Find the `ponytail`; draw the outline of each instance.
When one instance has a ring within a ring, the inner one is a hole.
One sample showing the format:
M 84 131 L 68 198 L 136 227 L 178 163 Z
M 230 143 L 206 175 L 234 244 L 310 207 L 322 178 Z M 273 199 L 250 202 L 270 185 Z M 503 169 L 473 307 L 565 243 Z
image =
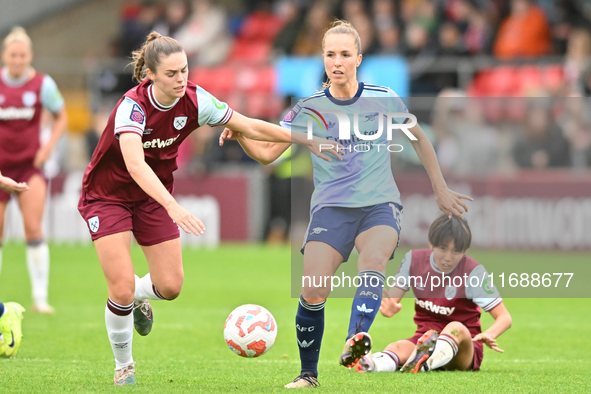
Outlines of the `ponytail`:
M 141 48 L 132 52 L 133 61 L 129 64 L 133 65 L 134 69 L 133 77 L 136 81 L 141 82 L 146 78 L 146 69 L 149 69 L 155 73 L 157 68 L 160 63 L 160 56 L 168 56 L 174 53 L 183 52 L 183 48 L 178 41 L 170 37 L 163 36 L 159 33 L 153 30 L 148 36 Z

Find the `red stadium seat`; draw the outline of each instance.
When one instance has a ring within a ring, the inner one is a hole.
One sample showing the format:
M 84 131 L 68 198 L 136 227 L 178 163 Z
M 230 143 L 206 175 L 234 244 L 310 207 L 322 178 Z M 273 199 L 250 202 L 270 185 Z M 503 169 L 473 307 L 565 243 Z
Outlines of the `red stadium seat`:
M 245 114 L 248 116 L 270 120 L 276 118 L 281 114 L 282 106 L 282 100 L 279 98 L 267 93 L 250 93 L 245 96 L 246 110 Z
M 256 41 L 268 43 L 271 43 L 284 24 L 284 21 L 279 17 L 271 13 L 261 12 L 255 12 L 247 17 L 240 30 L 238 37 L 239 40 L 250 41 Z
M 486 69 L 479 72 L 468 90 L 470 95 L 488 97 L 504 97 L 513 95 L 518 87 L 516 84 L 517 82 L 515 78 L 515 68 L 510 66 L 502 66 L 498 67 Z
M 549 90 L 554 91 L 561 87 L 564 83 L 564 70 L 562 65 L 551 65 L 546 67 L 543 71 L 543 80 L 545 85 Z
M 534 65 L 530 65 L 519 68 L 517 77 L 521 84 L 522 88 L 520 92 L 522 96 L 527 96 L 535 93 L 541 89 L 543 89 L 543 85 L 540 71 L 539 67 Z
M 216 67 L 198 67 L 191 70 L 189 79 L 209 92 L 215 95 L 227 94 L 235 90 L 235 74 L 231 67 L 227 66 L 218 66 Z
M 232 49 L 229 56 L 229 60 L 236 63 L 243 63 L 245 62 L 253 64 L 263 64 L 268 62 L 272 44 L 264 42 L 253 42 L 237 40 Z
M 561 65 L 552 65 L 544 67 L 533 65 L 527 65 L 518 67 L 510 66 L 499 66 L 482 70 L 474 78 L 467 89 L 468 95 L 475 97 L 521 97 L 539 93 L 540 90 L 553 92 L 560 88 L 564 81 L 564 73 Z M 521 112 L 521 108 L 516 107 L 515 112 Z
M 263 93 L 271 93 L 274 91 L 275 81 L 275 69 L 271 66 L 244 66 L 236 68 L 236 86 L 238 90 L 250 93 L 250 92 Z

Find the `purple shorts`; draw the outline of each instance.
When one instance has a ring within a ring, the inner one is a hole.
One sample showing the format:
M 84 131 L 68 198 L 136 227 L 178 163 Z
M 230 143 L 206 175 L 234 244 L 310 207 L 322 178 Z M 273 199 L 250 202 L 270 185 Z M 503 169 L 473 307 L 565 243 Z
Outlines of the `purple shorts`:
M 13 167 L 0 168 L 0 171 L 2 171 L 2 175 L 10 178 L 17 182 L 28 182 L 32 176 L 37 174 L 41 175 L 44 180 L 43 175 L 40 169 L 35 167 L 32 162 L 30 163 L 24 163 L 20 165 Z M 10 199 L 10 194 L 0 189 L 0 202 L 7 201 Z
M 78 210 L 87 223 L 93 241 L 105 236 L 127 231 L 132 231 L 139 245 L 149 246 L 181 237 L 179 229 L 162 206 L 152 198 L 138 201 L 125 202 L 107 201 L 94 199 L 86 194 L 83 189 L 78 205 Z
M 416 344 L 418 340 L 424 333 L 430 329 L 434 329 L 440 334 L 448 323 L 436 322 L 431 322 L 429 323 L 425 322 L 420 326 L 412 337 L 407 339 L 414 344 Z M 472 370 L 477 371 L 479 370 L 483 360 L 483 342 L 473 342 L 474 349 L 474 353 L 472 365 Z

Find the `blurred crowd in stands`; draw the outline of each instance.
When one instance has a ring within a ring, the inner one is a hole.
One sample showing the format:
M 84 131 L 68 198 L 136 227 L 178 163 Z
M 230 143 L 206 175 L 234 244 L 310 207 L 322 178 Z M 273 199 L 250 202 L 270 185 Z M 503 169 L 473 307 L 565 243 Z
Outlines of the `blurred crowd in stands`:
M 111 43 L 112 58 L 124 58 L 140 46 L 152 29 L 178 39 L 186 50 L 191 68 L 191 79 L 234 108 L 251 116 L 277 121 L 290 105 L 289 97 L 277 97 L 274 87 L 273 61 L 281 56 L 320 56 L 322 35 L 334 18 L 348 19 L 360 33 L 363 56 L 395 55 L 405 57 L 411 71 L 410 95 L 440 96 L 432 105 L 408 105 L 432 138 L 444 171 L 465 175 L 476 175 L 510 172 L 518 168 L 591 167 L 591 100 L 583 97 L 591 96 L 591 2 L 572 0 L 297 0 L 251 1 L 176 0 L 166 1 L 129 1 L 121 10 L 120 34 Z M 179 158 L 180 170 L 192 173 L 206 171 L 223 162 L 252 162 L 235 143 L 220 149 L 216 145 L 219 130 L 210 129 L 196 133 Z M 103 100 L 96 107 L 98 129 L 120 95 L 135 84 L 130 79 L 131 70 L 123 71 L 119 65 L 102 70 L 97 87 Z M 451 64 L 485 58 L 488 62 L 485 67 L 474 66 L 474 74 L 467 86 L 460 86 L 455 68 L 436 70 L 444 56 L 452 60 Z M 392 156 L 398 168 L 414 167 L 417 158 L 408 144 L 406 154 Z M 525 99 L 518 96 L 542 96 L 547 98 Z M 97 136 L 90 133 L 90 150 Z M 515 99 L 495 99 L 491 97 L 516 97 Z

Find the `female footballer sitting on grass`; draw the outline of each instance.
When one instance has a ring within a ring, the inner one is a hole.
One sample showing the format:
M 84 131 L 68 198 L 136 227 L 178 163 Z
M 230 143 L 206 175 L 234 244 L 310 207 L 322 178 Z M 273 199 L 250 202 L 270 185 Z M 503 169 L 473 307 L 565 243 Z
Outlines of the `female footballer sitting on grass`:
M 465 253 L 471 242 L 471 232 L 466 220 L 455 217 L 440 215 L 430 226 L 428 237 L 430 248 L 409 251 L 402 261 L 394 285 L 383 298 L 380 311 L 385 317 L 391 317 L 401 310 L 400 299 L 412 286 L 415 297 L 415 322 L 418 329 L 413 337 L 393 342 L 381 352 L 365 355 L 356 365 L 357 372 L 395 372 L 402 366 L 401 371 L 414 373 L 439 369 L 446 370 L 479 370 L 483 357 L 483 343 L 495 351 L 502 352 L 495 339 L 511 327 L 511 317 L 484 267 Z M 495 321 L 487 330 L 481 332 L 481 308 L 491 314 Z
M 184 278 L 179 228 L 196 235 L 203 234 L 206 226 L 190 212 L 178 204 L 172 194 L 179 146 L 192 131 L 203 125 L 227 125 L 251 138 L 280 142 L 293 141 L 289 131 L 275 125 L 241 115 L 187 79 L 188 71 L 187 57 L 181 45 L 174 39 L 152 32 L 139 50 L 134 52 L 134 75 L 139 85 L 125 93 L 112 112 L 84 175 L 82 191 L 78 208 L 89 228 L 107 283 L 109 296 L 105 311 L 105 321 L 116 364 L 114 381 L 116 385 L 135 384 L 135 370 L 132 355 L 133 327 L 141 335 L 147 335 L 151 331 L 153 320 L 152 309 L 148 300 L 174 300 L 180 293 Z M 135 275 L 130 250 L 132 233 L 145 254 L 150 272 L 141 278 Z M 321 139 L 301 140 L 316 154 Z
M 324 330 L 324 306 L 330 292 L 330 285 L 320 279 L 334 275 L 341 263 L 346 262 L 354 246 L 359 252 L 357 267 L 364 284 L 357 288 L 352 306 L 347 336 L 340 360 L 341 365 L 351 368 L 360 357 L 365 355 L 362 343 L 372 346 L 368 332 L 380 306 L 386 266 L 397 247 L 402 220 L 402 210 L 399 191 L 393 177 L 386 133 L 376 133 L 380 129 L 385 130 L 382 114 L 397 113 L 400 124 L 405 123 L 408 111 L 400 98 L 390 88 L 357 81 L 357 68 L 362 61 L 360 36 L 350 23 L 338 20 L 325 33 L 322 44 L 324 65 L 329 81 L 323 90 L 298 102 L 280 124 L 292 130 L 292 136 L 308 133 L 306 123 L 309 118 L 315 118 L 318 124 L 311 123 L 314 135 L 342 145 L 343 161 L 327 162 L 312 156 L 315 188 L 311 203 L 311 219 L 302 250 L 304 257 L 303 277 L 315 279 L 304 282 L 296 316 L 296 331 L 301 363 L 301 373 L 286 388 L 317 387 L 319 354 Z M 468 209 L 461 199 L 472 199 L 452 191 L 448 188 L 441 173 L 433 147 L 419 126 L 409 124 L 408 130 L 416 139 L 411 142 L 431 180 L 437 204 L 446 215 L 460 215 Z M 229 125 L 220 137 L 220 146 L 226 138 L 237 139 L 248 154 L 263 163 L 270 163 L 288 148 L 289 144 L 263 143 L 234 132 Z M 350 134 L 345 131 L 352 119 L 359 119 Z M 341 131 L 341 118 L 338 114 L 348 116 Z

